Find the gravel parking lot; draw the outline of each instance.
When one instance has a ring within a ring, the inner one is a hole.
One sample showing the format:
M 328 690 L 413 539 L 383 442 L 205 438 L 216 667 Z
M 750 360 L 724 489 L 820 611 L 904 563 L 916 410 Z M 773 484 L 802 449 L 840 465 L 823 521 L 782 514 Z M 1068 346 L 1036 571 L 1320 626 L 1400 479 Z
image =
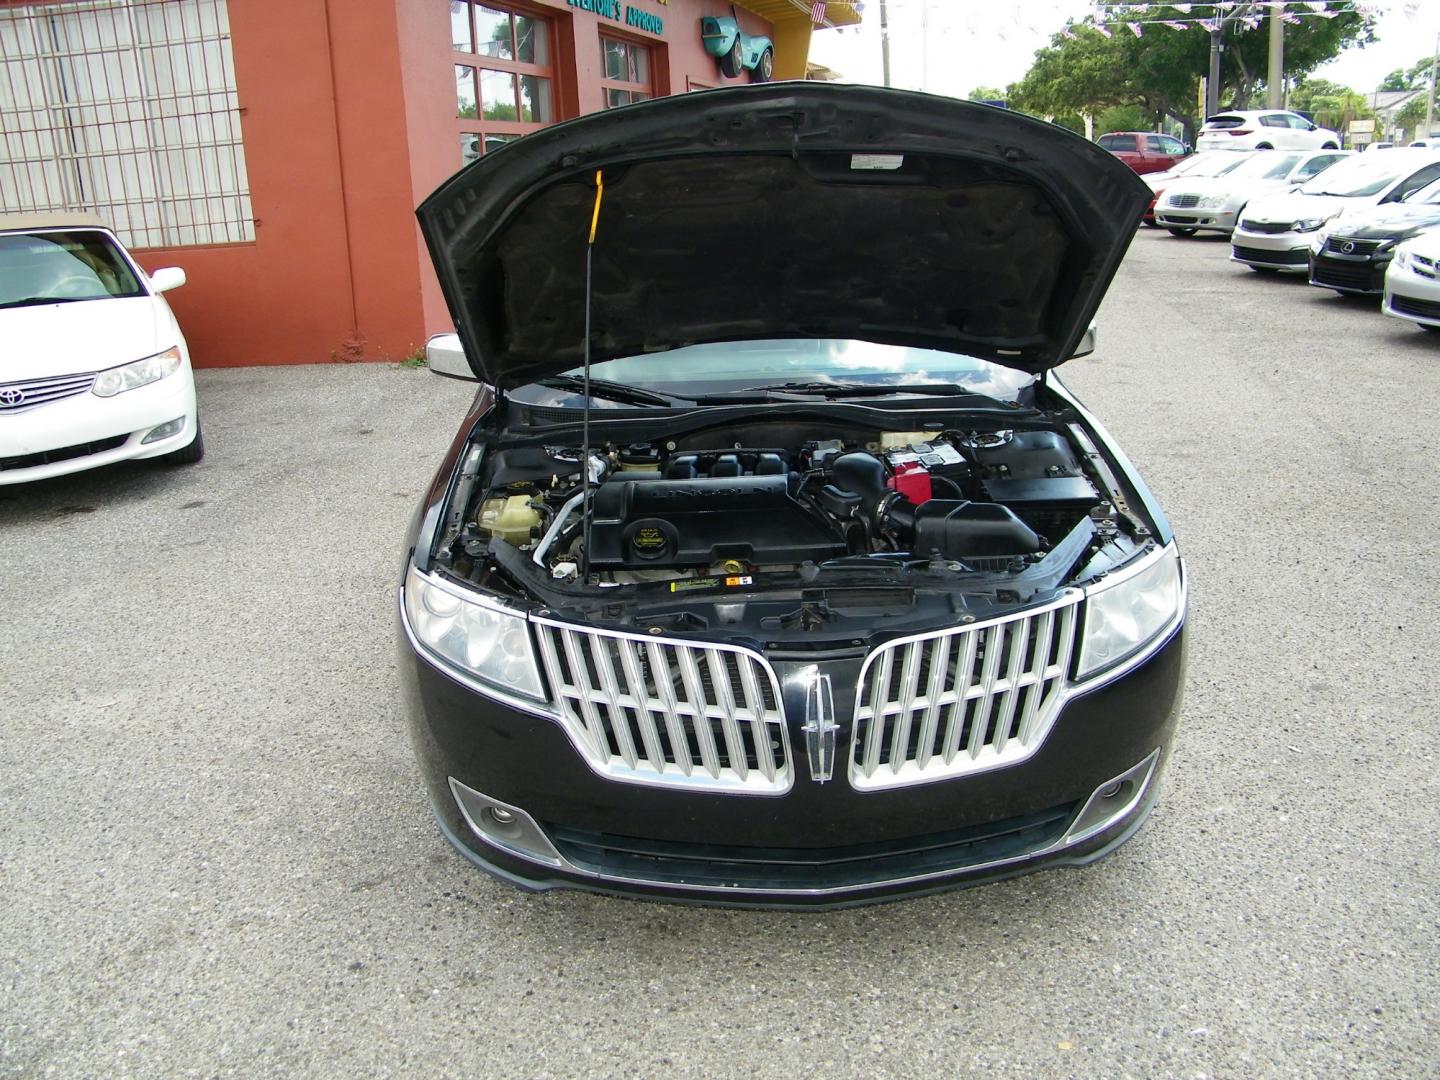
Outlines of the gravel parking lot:
M 914 1076 L 976 1071 L 1011 1077 L 1435 1076 L 1440 1068 L 1440 786 L 1437 779 L 1436 422 L 1440 406 L 1440 341 L 1363 303 L 1228 264 L 1224 242 L 1142 231 L 1104 309 L 1099 356 L 1069 365 L 1066 378 L 1109 424 L 1169 509 L 1192 572 L 1192 670 L 1182 729 L 1159 806 L 1144 831 L 1105 863 L 924 899 L 822 916 L 701 910 L 566 893 L 527 895 L 477 873 L 447 846 L 431 823 L 397 705 L 391 612 L 403 526 L 469 398 L 465 385 L 386 365 L 200 371 L 209 456 L 190 470 L 127 465 L 0 492 L 4 632 L 0 640 L 0 1076 Z

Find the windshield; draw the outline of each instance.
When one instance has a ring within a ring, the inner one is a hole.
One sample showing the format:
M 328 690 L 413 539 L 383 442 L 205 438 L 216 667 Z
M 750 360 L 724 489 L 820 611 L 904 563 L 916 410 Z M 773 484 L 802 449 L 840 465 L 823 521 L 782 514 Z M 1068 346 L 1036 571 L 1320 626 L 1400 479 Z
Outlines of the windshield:
M 1229 151 L 1214 151 L 1195 156 L 1174 170 L 1175 174 L 1193 177 L 1213 177 L 1229 174 L 1258 155 L 1249 152 Z
M 1273 151 L 1264 151 L 1257 153 L 1232 170 L 1228 175 L 1235 179 L 1278 179 L 1286 177 L 1300 160 L 1301 154 L 1277 153 Z
M 1410 204 L 1440 204 L 1440 180 L 1437 180 L 1406 197 L 1403 201 Z
M 146 295 L 134 273 L 111 239 L 104 233 L 91 230 L 0 234 L 0 308 Z
M 1414 169 L 1416 161 L 1408 157 L 1400 161 L 1394 160 L 1394 155 L 1356 156 L 1339 162 L 1299 188 L 1301 194 L 1352 197 L 1372 196 L 1382 191 L 1398 178 Z
M 658 353 L 610 360 L 592 365 L 592 379 L 620 383 L 678 397 L 688 398 L 793 382 L 874 385 L 877 389 L 911 385 L 957 384 L 968 391 L 1010 401 L 1035 378 L 1029 374 L 960 354 L 851 340 L 779 339 L 693 345 Z M 511 397 L 530 404 L 582 404 L 575 391 L 532 385 L 517 390 Z M 617 408 L 616 402 L 597 400 L 592 403 L 595 408 Z M 566 374 L 578 377 L 584 373 L 577 369 Z

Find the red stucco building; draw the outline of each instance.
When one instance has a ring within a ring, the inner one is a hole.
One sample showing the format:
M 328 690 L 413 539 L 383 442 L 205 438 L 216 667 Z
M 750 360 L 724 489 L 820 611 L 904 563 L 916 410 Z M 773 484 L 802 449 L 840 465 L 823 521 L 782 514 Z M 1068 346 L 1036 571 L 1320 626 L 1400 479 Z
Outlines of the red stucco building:
M 528 0 L 522 3 L 426 0 L 0 0 L 0 213 L 89 208 L 111 222 L 147 269 L 180 264 L 190 282 L 171 296 L 199 366 L 395 359 L 409 355 L 450 323 L 413 218 L 413 209 L 438 183 L 473 156 L 547 124 L 642 98 L 748 81 L 726 78 L 699 38 L 702 15 L 730 15 L 732 5 L 711 0 Z M 804 0 L 751 0 L 733 7 L 744 30 L 773 39 L 776 78 L 804 78 L 816 6 Z M 823 26 L 857 23 L 856 3 L 823 5 Z

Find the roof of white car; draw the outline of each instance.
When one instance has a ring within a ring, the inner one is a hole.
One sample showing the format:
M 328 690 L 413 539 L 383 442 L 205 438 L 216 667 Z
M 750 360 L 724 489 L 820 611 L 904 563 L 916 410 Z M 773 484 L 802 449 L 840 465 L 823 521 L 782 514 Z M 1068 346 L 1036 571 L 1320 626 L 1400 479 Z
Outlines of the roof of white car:
M 43 229 L 66 228 L 100 228 L 108 231 L 109 227 L 99 216 L 83 211 L 68 211 L 64 213 L 0 215 L 0 232 L 25 232 Z

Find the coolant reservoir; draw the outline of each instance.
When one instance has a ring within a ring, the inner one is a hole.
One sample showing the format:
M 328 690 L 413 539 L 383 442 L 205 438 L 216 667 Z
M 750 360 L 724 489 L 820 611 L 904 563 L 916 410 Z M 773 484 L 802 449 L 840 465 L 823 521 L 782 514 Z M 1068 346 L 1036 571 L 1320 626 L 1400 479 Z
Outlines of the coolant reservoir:
M 516 547 L 523 547 L 531 541 L 531 530 L 540 524 L 540 515 L 532 503 L 533 496 L 515 495 L 507 497 L 487 499 L 481 505 L 481 510 L 477 524 L 482 529 Z

